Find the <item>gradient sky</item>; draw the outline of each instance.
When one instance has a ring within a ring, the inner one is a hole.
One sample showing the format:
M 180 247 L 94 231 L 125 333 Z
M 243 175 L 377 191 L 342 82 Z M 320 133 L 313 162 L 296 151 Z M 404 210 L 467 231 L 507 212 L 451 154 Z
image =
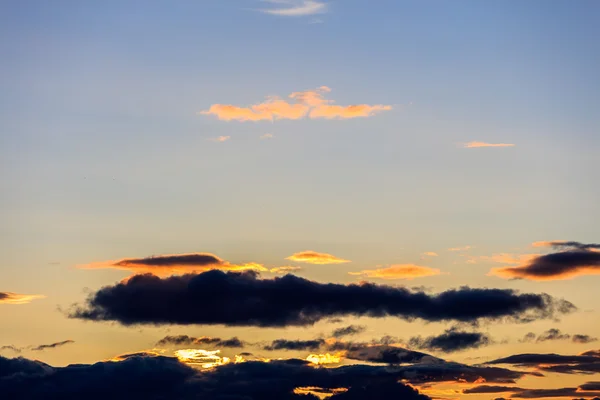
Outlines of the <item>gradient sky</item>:
M 90 363 L 123 353 L 149 349 L 166 334 L 227 337 L 237 336 L 245 340 L 309 339 L 350 323 L 368 326 L 357 338 L 367 341 L 387 334 L 403 338 L 439 334 L 453 324 L 350 317 L 339 323 L 322 321 L 311 327 L 275 328 L 179 325 L 124 327 L 116 323 L 88 322 L 65 317 L 65 310 L 100 288 L 132 275 L 130 270 L 79 268 L 94 263 L 167 254 L 211 253 L 234 265 L 255 262 L 270 268 L 292 265 L 303 268 L 293 274 L 319 282 L 357 283 L 361 280 L 390 285 L 423 286 L 434 292 L 462 286 L 510 289 L 565 298 L 579 308 L 559 321 L 541 320 L 526 324 L 483 324 L 477 329 L 494 337 L 494 344 L 449 355 L 428 351 L 436 356 L 468 363 L 522 353 L 557 352 L 557 342 L 520 343 L 526 333 L 558 328 L 564 333 L 600 336 L 597 269 L 583 276 L 548 281 L 512 280 L 489 274 L 492 269 L 520 265 L 494 261 L 493 255 L 545 254 L 562 250 L 531 246 L 536 241 L 569 240 L 585 243 L 599 243 L 600 197 L 598 154 L 600 147 L 600 3 L 596 1 L 448 1 L 348 0 L 275 2 L 251 0 L 120 1 L 2 1 L 0 13 L 0 292 L 46 296 L 23 304 L 0 304 L 0 346 L 28 347 L 70 340 L 76 342 L 43 351 L 24 350 L 20 355 L 53 364 Z M 275 96 L 293 104 L 290 94 L 325 87 L 321 94 L 336 105 L 383 105 L 391 108 L 355 118 L 309 118 L 252 121 L 224 120 L 203 112 L 218 104 L 251 107 Z M 411 264 L 440 271 L 438 275 L 388 280 L 356 272 Z M 305 250 L 331 254 L 351 262 L 336 264 L 306 264 L 285 259 Z M 525 379 L 521 386 L 541 388 L 577 385 L 595 378 L 561 374 L 554 381 Z M 600 346 L 560 341 L 560 354 L 577 354 Z M 294 8 L 291 16 L 276 10 Z M 476 143 L 512 146 L 467 146 Z M 19 355 L 2 349 L 5 358 Z

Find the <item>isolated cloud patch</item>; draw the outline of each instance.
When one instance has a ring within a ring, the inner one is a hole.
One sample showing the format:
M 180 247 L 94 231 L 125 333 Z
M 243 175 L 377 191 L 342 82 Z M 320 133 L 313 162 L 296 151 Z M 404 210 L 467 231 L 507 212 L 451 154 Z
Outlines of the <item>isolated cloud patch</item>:
M 217 269 L 232 271 L 240 271 L 251 270 L 265 272 L 269 271 L 265 267 L 257 263 L 249 263 L 238 265 L 230 263 L 210 253 L 190 253 L 186 254 L 161 255 L 142 258 L 135 258 L 93 263 L 77 267 L 84 269 L 105 269 L 109 268 L 126 270 L 138 273 L 150 273 L 162 276 L 174 274 L 197 273 Z
M 441 273 L 439 269 L 437 269 L 411 264 L 403 264 L 401 265 L 393 265 L 389 267 L 372 270 L 364 270 L 360 272 L 349 272 L 350 275 L 355 275 L 367 278 L 374 278 L 390 280 L 401 279 L 407 279 L 409 280 L 417 278 L 438 275 Z
M 479 332 L 468 332 L 462 331 L 456 328 L 451 328 L 439 335 L 435 336 L 423 337 L 419 336 L 411 338 L 409 341 L 409 345 L 413 347 L 430 350 L 430 351 L 453 352 L 482 347 L 492 343 L 492 339 L 486 334 Z
M 417 290 L 366 283 L 345 285 L 332 283 L 324 284 L 291 275 L 261 280 L 255 272 L 226 272 L 213 270 L 196 275 L 173 276 L 162 278 L 149 274 L 135 276 L 112 286 L 107 286 L 92 294 L 83 305 L 72 310 L 69 317 L 97 321 L 116 321 L 124 325 L 143 324 L 219 324 L 237 326 L 307 326 L 327 318 L 347 316 L 396 317 L 407 320 L 476 322 L 480 320 L 509 320 L 523 322 L 556 317 L 576 309 L 572 303 L 554 298 L 546 294 L 519 293 L 509 289 L 484 289 L 464 287 L 433 294 Z
M 348 119 L 370 117 L 382 112 L 392 110 L 392 105 L 373 105 L 363 104 L 343 106 L 333 104 L 333 100 L 326 100 L 324 96 L 332 90 L 327 87 L 323 86 L 313 90 L 291 93 L 286 100 L 276 96 L 269 97 L 263 102 L 245 107 L 226 104 L 214 104 L 207 110 L 201 111 L 200 115 L 212 115 L 223 121 L 237 121 L 241 122 L 254 121 L 272 121 L 285 119 L 292 120 L 297 120 L 305 118 L 314 119 Z
M 299 252 L 292 255 L 286 258 L 287 260 L 304 263 L 313 264 L 323 265 L 330 264 L 335 264 L 348 263 L 352 261 L 346 260 L 327 253 L 323 253 L 307 250 L 308 251 Z
M 491 269 L 490 274 L 505 278 L 513 278 L 535 280 L 541 281 L 546 280 L 555 280 L 568 279 L 584 275 L 591 275 L 600 274 L 600 245 L 596 244 L 585 244 L 577 242 L 565 242 L 557 241 L 555 242 L 537 242 L 539 247 L 547 245 L 552 247 L 562 249 L 559 252 L 542 255 L 532 258 L 528 263 L 515 267 L 507 267 Z
M 26 304 L 36 299 L 45 298 L 45 295 L 36 295 L 20 294 L 9 292 L 0 292 L 0 304 Z
M 542 398 L 565 397 L 583 397 L 600 396 L 600 387 L 598 387 L 596 382 L 590 382 L 577 387 L 573 387 L 546 389 L 530 389 L 513 386 L 501 386 L 483 385 L 477 386 L 463 390 L 463 394 L 479 394 L 502 393 L 511 393 L 510 398 Z
M 271 342 L 271 344 L 264 346 L 264 350 L 272 351 L 281 350 L 289 350 L 300 351 L 298 350 L 314 351 L 318 350 L 325 345 L 325 339 L 299 340 L 294 340 L 278 339 Z
M 532 354 L 519 354 L 490 361 L 485 364 L 509 364 L 517 366 L 534 367 L 542 371 L 570 374 L 581 374 L 600 373 L 600 354 L 595 351 L 592 351 L 577 355 L 541 354 L 534 353 Z
M 473 142 L 468 142 L 463 144 L 464 149 L 465 148 L 473 148 L 492 147 L 514 147 L 515 145 L 516 144 L 504 143 L 489 143 L 477 141 L 471 141 Z

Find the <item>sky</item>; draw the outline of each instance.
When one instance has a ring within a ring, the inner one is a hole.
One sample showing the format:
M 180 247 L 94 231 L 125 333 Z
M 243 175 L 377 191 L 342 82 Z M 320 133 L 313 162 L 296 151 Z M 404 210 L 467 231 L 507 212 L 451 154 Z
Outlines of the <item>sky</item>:
M 104 382 L 124 394 L 184 398 L 219 393 L 235 398 L 240 389 L 251 399 L 380 398 L 462 399 L 600 397 L 600 313 L 597 289 L 600 282 L 600 170 L 597 159 L 600 142 L 600 3 L 592 0 L 520 1 L 277 0 L 9 1 L 0 4 L 0 321 L 0 390 L 15 398 L 43 398 L 42 379 L 54 388 L 57 398 L 101 395 L 93 367 L 76 372 L 73 365 L 103 362 L 111 372 Z M 80 387 L 61 386 L 60 380 L 84 373 Z M 156 386 L 138 384 L 140 369 L 156 379 Z M 244 386 L 246 381 L 270 381 L 266 389 Z M 238 382 L 231 388 L 222 386 L 235 372 Z M 131 376 L 127 385 L 118 376 Z

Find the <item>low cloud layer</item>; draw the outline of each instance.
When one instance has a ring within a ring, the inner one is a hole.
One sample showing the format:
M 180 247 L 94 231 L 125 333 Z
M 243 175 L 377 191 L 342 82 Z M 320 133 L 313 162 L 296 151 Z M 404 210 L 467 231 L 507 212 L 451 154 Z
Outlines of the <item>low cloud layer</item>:
M 0 304 L 26 304 L 36 299 L 46 298 L 44 295 L 36 295 L 20 294 L 9 292 L 0 292 Z
M 332 92 L 330 88 L 323 86 L 317 89 L 293 93 L 288 96 L 289 101 L 276 96 L 269 97 L 266 101 L 245 107 L 236 106 L 228 104 L 214 104 L 207 110 L 200 112 L 200 114 L 216 116 L 219 120 L 244 122 L 249 121 L 271 121 L 284 119 L 297 120 L 305 118 L 316 119 L 348 119 L 370 117 L 382 112 L 392 110 L 392 105 L 375 105 L 361 104 L 344 106 L 336 105 L 333 101 L 324 99 L 325 94 Z
M 600 385 L 596 382 L 591 382 L 575 387 L 571 387 L 547 389 L 530 389 L 513 386 L 503 386 L 483 385 L 477 386 L 463 390 L 463 394 L 480 394 L 503 393 L 509 393 L 511 398 L 542 398 L 565 397 L 583 397 L 590 398 L 596 396 L 600 396 Z
M 485 364 L 508 364 L 517 366 L 534 367 L 541 371 L 570 374 L 581 374 L 600 373 L 600 351 L 590 351 L 577 355 L 543 354 L 532 353 L 530 354 L 518 354 L 490 361 Z
M 124 325 L 141 324 L 219 324 L 237 326 L 306 326 L 327 318 L 348 316 L 395 317 L 408 320 L 476 322 L 480 320 L 508 320 L 523 322 L 556 317 L 576 310 L 575 306 L 568 301 L 556 299 L 546 294 L 519 293 L 509 289 L 484 289 L 463 287 L 435 294 L 405 288 L 366 283 L 345 285 L 332 283 L 324 284 L 291 275 L 269 279 L 260 279 L 256 273 L 250 271 L 239 273 L 214 270 L 196 275 L 172 276 L 164 279 L 150 274 L 133 276 L 126 281 L 102 288 L 90 296 L 83 306 L 78 306 L 69 313 L 72 318 L 99 321 L 116 321 Z
M 371 270 L 364 270 L 360 272 L 349 272 L 350 275 L 360 276 L 366 278 L 373 278 L 389 280 L 397 280 L 404 279 L 409 280 L 417 278 L 439 275 L 441 270 L 432 268 L 410 264 L 403 264 L 401 265 L 393 265 L 389 267 Z
M 439 335 L 424 337 L 419 336 L 411 338 L 408 343 L 412 347 L 434 351 L 446 352 L 446 353 L 478 348 L 489 345 L 493 342 L 489 336 L 480 332 L 470 332 L 462 331 L 456 328 L 452 328 Z
M 552 253 L 535 257 L 525 264 L 515 267 L 494 268 L 490 274 L 506 278 L 511 278 L 535 280 L 555 280 L 568 279 L 584 275 L 593 275 L 600 274 L 600 245 L 596 244 L 586 244 L 572 241 L 568 242 L 557 241 L 553 242 L 537 242 L 533 245 L 537 247 L 543 247 L 547 246 L 559 249 L 559 252 Z

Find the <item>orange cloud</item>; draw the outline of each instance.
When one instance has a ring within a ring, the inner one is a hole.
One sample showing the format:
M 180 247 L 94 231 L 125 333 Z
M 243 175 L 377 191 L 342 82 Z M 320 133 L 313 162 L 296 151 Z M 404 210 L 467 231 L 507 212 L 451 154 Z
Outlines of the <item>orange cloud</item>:
M 475 141 L 471 141 L 473 142 L 464 143 L 463 146 L 465 148 L 472 148 L 491 147 L 514 147 L 515 145 L 516 144 L 500 143 L 490 143 Z
M 34 295 L 20 294 L 9 292 L 0 292 L 0 304 L 25 304 L 29 303 L 33 300 L 43 298 L 47 296 L 41 295 Z
M 393 106 L 385 105 L 371 105 L 363 104 L 344 106 L 336 105 L 330 100 L 325 100 L 324 95 L 332 90 L 326 86 L 322 86 L 317 89 L 293 93 L 288 96 L 291 101 L 285 100 L 275 96 L 268 97 L 266 101 L 245 107 L 223 104 L 214 104 L 207 110 L 201 111 L 200 115 L 213 115 L 224 121 L 272 121 L 282 119 L 297 120 L 307 117 L 311 119 L 323 118 L 328 119 L 349 119 L 363 117 L 369 117 L 381 112 L 391 110 Z
M 439 255 L 437 253 L 433 252 L 426 252 L 422 254 L 425 256 L 436 257 Z
M 302 252 L 296 253 L 286 258 L 288 260 L 312 264 L 338 264 L 351 262 L 352 261 L 339 258 L 330 254 L 325 253 L 321 253 L 313 251 L 308 250 Z
M 538 254 L 520 254 L 501 253 L 497 254 L 493 254 L 492 256 L 483 256 L 479 257 L 479 260 L 484 261 L 489 261 L 497 263 L 510 264 L 515 265 L 519 265 L 527 263 L 540 255 Z
M 143 258 L 122 259 L 122 260 L 98 262 L 76 266 L 82 269 L 119 269 L 131 271 L 138 273 L 150 273 L 161 276 L 176 274 L 197 273 L 215 269 L 230 271 L 241 271 L 252 270 L 260 272 L 269 272 L 262 264 L 257 263 L 233 264 L 221 259 L 215 255 L 208 253 L 188 253 L 186 254 L 160 255 Z
M 369 278 L 376 278 L 389 280 L 400 279 L 412 279 L 422 277 L 438 275 L 440 274 L 440 270 L 411 264 L 403 264 L 401 265 L 393 265 L 387 268 L 384 268 L 372 270 L 366 270 L 359 272 L 351 272 L 348 274 L 352 275 L 363 276 Z

